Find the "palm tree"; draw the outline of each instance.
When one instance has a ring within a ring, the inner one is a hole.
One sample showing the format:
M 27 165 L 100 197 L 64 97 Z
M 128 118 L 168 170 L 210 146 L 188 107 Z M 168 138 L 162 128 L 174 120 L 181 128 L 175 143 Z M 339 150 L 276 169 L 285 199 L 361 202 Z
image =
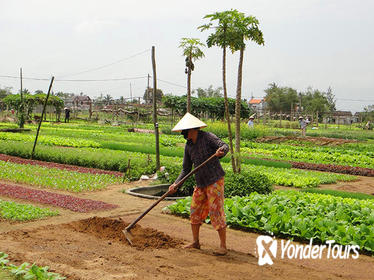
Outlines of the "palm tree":
M 209 35 L 207 41 L 207 45 L 209 48 L 213 46 L 217 46 L 223 49 L 222 72 L 223 88 L 224 96 L 225 114 L 227 122 L 228 128 L 229 145 L 231 156 L 231 160 L 233 172 L 236 172 L 236 167 L 233 146 L 230 118 L 228 100 L 227 90 L 226 83 L 226 49 L 228 45 L 229 47 L 230 38 L 232 35 L 232 26 L 233 24 L 231 11 L 217 12 L 213 14 L 208 14 L 203 18 L 211 20 L 208 24 L 202 25 L 197 28 L 201 31 L 212 29 L 215 31 Z M 213 22 L 218 21 L 217 26 L 213 26 Z
M 110 105 L 113 100 L 112 96 L 109 94 L 107 94 L 103 99 L 106 104 L 109 105 Z
M 205 47 L 205 44 L 201 43 L 199 39 L 193 38 L 182 38 L 179 47 L 183 49 L 183 54 L 186 58 L 186 62 L 187 86 L 187 112 L 191 113 L 191 73 L 194 69 L 193 59 L 195 61 L 205 56 L 201 49 L 198 47 Z
M 244 53 L 245 47 L 246 47 L 245 40 L 253 41 L 259 45 L 264 45 L 263 33 L 258 27 L 259 23 L 257 19 L 252 16 L 246 17 L 244 13 L 239 12 L 236 10 L 231 10 L 232 22 L 233 26 L 232 35 L 229 42 L 231 51 L 234 52 L 238 50 L 240 51 L 238 70 L 237 87 L 236 93 L 235 114 L 235 144 L 236 172 L 240 173 L 240 161 L 241 163 L 240 154 L 240 116 L 241 100 L 242 78 L 242 73 Z

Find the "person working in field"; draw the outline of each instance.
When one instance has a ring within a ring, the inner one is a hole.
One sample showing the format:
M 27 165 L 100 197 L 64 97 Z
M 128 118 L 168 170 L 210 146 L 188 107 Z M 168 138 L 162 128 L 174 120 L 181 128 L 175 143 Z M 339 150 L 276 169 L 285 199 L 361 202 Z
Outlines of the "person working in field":
M 65 114 L 65 123 L 69 122 L 70 116 L 70 109 L 66 107 L 64 108 Z
M 212 225 L 218 232 L 220 240 L 220 248 L 214 252 L 217 255 L 223 255 L 227 254 L 226 239 L 226 220 L 224 210 L 224 177 L 225 173 L 219 161 L 219 159 L 225 156 L 229 149 L 227 144 L 222 141 L 212 133 L 202 131 L 199 129 L 208 126 L 190 113 L 186 114 L 171 131 L 180 131 L 187 141 L 185 148 L 183 164 L 183 169 L 174 183 L 169 187 L 169 191 L 173 193 L 176 191 L 176 184 L 186 175 L 191 171 L 193 165 L 195 167 L 201 164 L 212 155 L 217 155 L 212 160 L 198 170 L 195 175 L 196 183 L 192 198 L 190 219 L 193 238 L 193 242 L 184 248 L 193 248 L 200 249 L 199 234 L 200 227 L 209 214 Z
M 254 116 L 253 115 L 249 117 L 249 120 L 247 124 L 249 128 L 253 128 L 254 126 Z
M 301 115 L 299 118 L 299 121 L 301 132 L 302 137 L 305 137 L 306 135 L 306 128 L 309 122 L 305 120 L 304 119 Z

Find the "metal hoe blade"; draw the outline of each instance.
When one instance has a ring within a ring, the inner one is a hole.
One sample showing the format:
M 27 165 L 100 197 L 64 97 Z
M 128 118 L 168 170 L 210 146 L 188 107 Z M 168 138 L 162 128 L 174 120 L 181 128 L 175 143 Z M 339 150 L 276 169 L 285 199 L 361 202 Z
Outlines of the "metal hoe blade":
M 132 239 L 131 241 L 132 236 L 131 231 L 126 228 L 127 229 L 122 230 L 122 231 L 124 234 L 128 242 L 131 246 L 133 246 Z

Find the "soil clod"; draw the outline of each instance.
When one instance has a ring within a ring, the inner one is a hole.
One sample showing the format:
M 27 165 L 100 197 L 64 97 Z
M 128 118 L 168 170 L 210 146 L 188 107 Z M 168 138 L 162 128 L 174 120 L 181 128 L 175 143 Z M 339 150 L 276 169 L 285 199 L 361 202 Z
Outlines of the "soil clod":
M 93 235 L 97 238 L 111 241 L 115 241 L 128 244 L 125 236 L 122 232 L 129 224 L 120 219 L 113 219 L 98 217 L 93 217 L 91 218 L 73 222 L 66 225 L 77 231 Z M 168 235 L 151 228 L 143 228 L 137 224 L 135 227 L 131 229 L 133 246 L 134 247 L 142 250 L 146 248 L 165 249 L 179 247 L 184 242 L 173 238 Z

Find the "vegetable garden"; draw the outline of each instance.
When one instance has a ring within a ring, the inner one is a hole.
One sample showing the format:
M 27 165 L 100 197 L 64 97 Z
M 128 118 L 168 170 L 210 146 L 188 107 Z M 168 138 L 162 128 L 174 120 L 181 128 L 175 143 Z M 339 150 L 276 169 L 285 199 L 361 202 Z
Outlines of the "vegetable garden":
M 40 273 L 44 279 L 116 279 L 115 270 L 99 258 L 100 253 L 89 252 L 97 262 L 103 263 L 104 270 L 111 275 L 106 278 L 94 268 L 95 273 L 82 274 L 78 268 L 89 269 L 95 265 L 94 261 L 82 256 L 86 263 L 82 264 L 67 251 L 70 247 L 77 251 L 79 240 L 85 240 L 92 250 L 102 250 L 104 256 L 114 262 L 113 252 L 120 253 L 119 248 L 126 248 L 126 257 L 131 259 L 133 254 L 145 262 L 152 249 L 168 262 L 174 261 L 165 255 L 164 248 L 179 255 L 179 238 L 184 239 L 189 236 L 187 220 L 162 214 L 160 210 L 178 216 L 189 217 L 190 197 L 172 204 L 165 202 L 157 209 L 151 218 L 145 219 L 144 224 L 171 234 L 170 244 L 176 244 L 171 248 L 157 247 L 158 241 L 144 246 L 141 252 L 129 247 L 116 231 L 122 223 L 111 219 L 121 217 L 129 222 L 133 214 L 145 209 L 150 202 L 124 194 L 122 189 L 149 182 L 139 181 L 141 175 L 158 176 L 152 183 L 172 183 L 179 174 L 182 165 L 185 141 L 181 135 L 170 133 L 170 123 L 161 123 L 160 158 L 163 171 L 156 170 L 154 135 L 147 133 L 136 133 L 127 131 L 132 125 L 113 126 L 79 122 L 65 124 L 47 123 L 43 124 L 33 160 L 30 159 L 36 127 L 32 124 L 25 124 L 27 130 L 21 133 L 0 132 L 0 223 L 5 226 L 0 228 L 4 239 L 0 244 L 0 251 L 4 251 L 0 257 L 0 273 L 10 277 L 18 271 L 23 276 Z M 359 141 L 336 144 L 317 145 L 316 141 L 294 137 L 277 142 L 263 141 L 264 137 L 275 135 L 282 137 L 291 135 L 292 129 L 281 134 L 281 129 L 260 127 L 252 130 L 242 126 L 242 170 L 240 175 L 232 172 L 229 155 L 220 161 L 226 172 L 225 181 L 225 210 L 229 227 L 258 234 L 266 234 L 307 243 L 311 238 L 320 243 L 333 239 L 340 245 L 359 245 L 361 254 L 372 255 L 374 248 L 374 158 L 372 136 L 368 134 Z M 373 190 L 364 194 L 319 190 L 320 186 L 356 184 L 362 179 L 362 174 L 373 180 Z M 219 121 L 209 123 L 206 129 L 227 140 L 224 125 Z M 32 254 L 21 252 L 25 245 L 17 245 L 11 240 L 21 240 L 24 231 L 33 245 Z M 181 190 L 184 195 L 191 196 L 195 180 L 189 178 Z M 93 219 L 78 226 L 73 220 L 93 217 L 97 215 L 109 217 L 103 220 Z M 170 229 L 170 219 L 177 219 L 178 227 L 184 228 L 186 233 L 178 233 Z M 62 265 L 61 257 L 73 259 L 68 265 Z M 241 235 L 237 239 L 243 242 L 252 237 Z M 136 275 L 135 262 L 127 261 Z M 181 276 L 184 272 L 177 269 L 173 277 Z M 41 257 L 44 251 L 56 257 Z M 7 123 L 0 123 L 1 128 L 13 127 Z M 42 226 L 51 223 L 55 225 L 47 230 Z M 64 252 L 59 258 L 52 250 Z M 372 257 L 364 256 L 365 261 L 372 263 Z M 123 255 L 117 265 L 127 260 Z M 49 237 L 53 241 L 48 245 L 44 244 Z M 190 258 L 196 257 L 193 252 L 187 252 Z M 52 264 L 52 272 L 44 267 Z M 109 249 L 112 244 L 117 244 L 116 249 Z M 243 258 L 233 252 L 234 258 Z M 146 123 L 141 128 L 151 128 Z M 316 166 L 325 168 L 323 173 Z M 53 232 L 56 236 L 46 237 Z M 67 248 L 60 244 L 66 242 Z M 228 232 L 235 237 L 235 232 Z M 161 225 L 151 219 L 156 219 Z

